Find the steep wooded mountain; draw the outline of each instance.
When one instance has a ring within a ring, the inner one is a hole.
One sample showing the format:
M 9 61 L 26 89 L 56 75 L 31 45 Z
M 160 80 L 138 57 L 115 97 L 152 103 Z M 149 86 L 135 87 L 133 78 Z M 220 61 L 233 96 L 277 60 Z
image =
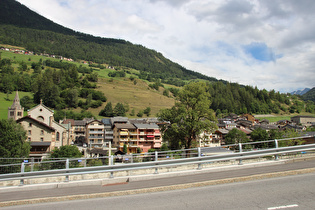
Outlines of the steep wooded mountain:
M 183 80 L 200 79 L 211 81 L 217 81 L 215 78 L 209 77 L 193 71 L 188 70 L 178 64 L 173 62 L 166 58 L 160 53 L 146 48 L 140 45 L 135 45 L 125 40 L 96 37 L 86 34 L 77 32 L 59 25 L 32 11 L 15 0 L 0 0 L 0 43 L 10 44 L 11 45 L 24 47 L 28 50 L 37 53 L 43 53 L 54 54 L 77 60 L 85 60 L 100 64 L 105 63 L 112 66 L 123 66 L 135 69 L 140 71 L 139 77 L 143 79 L 161 79 L 163 83 L 175 84 L 180 86 L 184 85 Z
M 315 102 L 315 87 L 313 88 L 304 94 L 303 93 L 302 97 L 306 102 L 307 100 Z
M 37 54 L 43 54 L 58 55 L 80 61 L 90 61 L 90 66 L 71 62 L 64 62 L 60 60 L 54 60 L 44 56 L 22 57 L 27 55 L 19 55 L 12 52 L 2 51 L 2 59 L 0 51 L 0 92 L 8 94 L 16 90 L 33 93 L 33 98 L 23 98 L 23 107 L 30 107 L 43 99 L 48 106 L 57 110 L 55 115 L 60 114 L 56 119 L 62 119 L 66 110 L 76 109 L 77 113 L 83 110 L 78 118 L 89 117 L 89 110 L 95 115 L 108 116 L 107 111 L 109 104 L 113 102 L 113 108 L 118 114 L 118 105 L 124 109 L 124 105 L 130 105 L 129 116 L 135 116 L 136 112 L 154 108 L 156 114 L 160 108 L 171 107 L 180 88 L 164 87 L 164 83 L 181 86 L 195 79 L 202 79 L 208 81 L 208 90 L 211 96 L 211 104 L 210 108 L 214 110 L 218 116 L 233 113 L 240 114 L 244 113 L 263 114 L 274 113 L 278 114 L 289 113 L 300 113 L 306 111 L 315 114 L 315 106 L 313 101 L 303 102 L 300 96 L 283 94 L 275 91 L 260 90 L 256 87 L 245 86 L 215 79 L 187 69 L 165 58 L 162 54 L 139 45 L 135 45 L 124 40 L 97 37 L 77 32 L 59 25 L 41 16 L 14 0 L 0 0 L 0 44 L 17 46 L 22 47 Z M 118 88 L 118 83 L 113 82 L 115 77 L 121 77 L 120 82 L 129 89 Z M 115 66 L 117 70 L 108 69 L 103 66 Z M 67 117 L 77 118 L 68 113 L 66 113 Z M 97 76 L 102 77 L 100 83 Z M 161 107 L 162 99 L 166 99 Z M 159 93 L 159 87 L 164 88 Z M 7 53 L 13 54 L 11 58 Z M 2 109 L 7 111 L 7 106 Z M 153 99 L 147 99 L 153 95 Z M 113 94 L 109 97 L 109 92 Z

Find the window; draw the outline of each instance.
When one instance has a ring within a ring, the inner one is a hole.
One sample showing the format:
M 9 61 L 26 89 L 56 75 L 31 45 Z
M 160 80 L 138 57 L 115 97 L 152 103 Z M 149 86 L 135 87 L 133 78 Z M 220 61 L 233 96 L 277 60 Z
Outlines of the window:
M 42 138 L 41 136 L 40 141 L 43 142 L 44 140 L 43 136 Z
M 17 114 L 18 116 L 22 116 L 22 112 L 18 112 Z
M 42 109 L 39 110 L 42 111 Z
M 32 127 L 32 123 L 29 123 L 29 127 Z
M 31 141 L 31 137 L 28 137 L 28 141 Z
M 31 135 L 31 130 L 28 130 L 28 135 Z
M 40 135 L 44 135 L 44 130 L 41 130 Z
M 39 117 L 38 115 L 37 120 L 43 122 L 44 121 L 44 117 L 40 116 Z
M 59 141 L 60 139 L 60 134 L 61 133 L 57 132 L 56 137 L 56 141 Z
M 14 112 L 12 110 L 10 113 L 10 116 L 14 116 Z

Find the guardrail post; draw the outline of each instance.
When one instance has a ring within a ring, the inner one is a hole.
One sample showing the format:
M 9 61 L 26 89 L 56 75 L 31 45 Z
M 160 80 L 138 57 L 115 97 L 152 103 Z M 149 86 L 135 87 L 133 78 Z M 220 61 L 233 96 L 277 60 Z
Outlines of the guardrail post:
M 243 144 L 239 143 L 239 153 L 242 153 L 242 145 Z M 239 165 L 242 165 L 242 159 L 239 159 Z M 241 154 L 241 156 L 242 156 L 242 155 Z
M 110 157 L 110 161 L 109 161 L 111 165 L 114 165 L 114 156 L 112 154 Z
M 158 161 L 158 151 L 155 151 L 155 161 Z M 156 167 L 155 170 L 154 174 L 158 174 L 158 167 Z
M 66 162 L 66 169 L 69 169 L 69 160 L 67 157 Z M 66 177 L 65 182 L 69 182 L 69 175 L 66 175 Z M 69 171 L 65 172 L 68 173 L 68 172 Z
M 201 148 L 200 147 L 196 148 L 198 149 L 198 157 L 201 157 Z M 198 163 L 198 167 L 197 170 L 201 170 L 202 169 L 201 164 L 202 163 Z
M 275 148 L 278 148 L 279 144 L 278 146 L 278 140 L 277 139 L 273 140 L 275 141 Z M 276 153 L 275 158 L 276 161 L 277 159 L 278 161 L 279 157 Z
M 114 173 L 112 170 L 110 173 L 110 177 L 108 178 L 114 178 L 113 172 Z
M 25 176 L 23 174 L 25 171 L 25 164 L 23 161 L 21 164 L 21 173 L 22 173 L 21 177 Z M 20 185 L 24 185 L 24 179 L 21 178 L 20 181 Z
M 158 161 L 158 151 L 155 151 L 155 161 Z

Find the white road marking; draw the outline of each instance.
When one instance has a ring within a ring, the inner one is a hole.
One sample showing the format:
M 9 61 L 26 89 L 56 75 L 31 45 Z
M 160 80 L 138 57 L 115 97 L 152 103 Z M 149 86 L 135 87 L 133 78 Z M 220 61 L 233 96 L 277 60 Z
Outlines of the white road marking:
M 289 205 L 274 207 L 269 207 L 268 210 L 272 210 L 281 209 L 291 208 L 298 207 L 298 205 L 296 204 L 291 204 L 293 205 Z

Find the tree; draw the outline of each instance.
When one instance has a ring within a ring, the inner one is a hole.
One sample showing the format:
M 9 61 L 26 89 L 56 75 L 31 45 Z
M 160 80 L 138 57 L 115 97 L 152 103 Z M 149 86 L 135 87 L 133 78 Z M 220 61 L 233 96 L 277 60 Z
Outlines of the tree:
M 9 120 L 4 119 L 0 120 L 0 157 L 3 158 L 15 158 L 28 157 L 30 150 L 31 146 L 30 145 L 26 140 L 27 136 L 26 137 L 26 132 L 21 125 L 15 122 L 15 121 L 11 119 Z
M 82 157 L 82 155 L 78 148 L 76 146 L 72 145 L 64 145 L 66 146 L 62 146 L 59 148 L 55 148 L 50 156 L 52 158 L 78 158 Z
M 101 110 L 99 114 L 101 116 L 109 117 L 113 117 L 114 115 L 113 109 L 112 107 L 112 103 L 110 102 L 108 102 L 104 108 L 104 109 Z
M 162 126 L 162 130 L 164 134 L 162 138 L 169 142 L 172 149 L 177 149 L 183 147 L 187 149 L 191 148 L 192 143 L 196 142 L 197 137 L 203 130 L 212 131 L 216 128 L 216 122 L 214 111 L 210 107 L 211 103 L 210 99 L 210 95 L 207 91 L 207 87 L 206 83 L 202 82 L 192 82 L 185 86 L 179 91 L 178 99 L 173 107 L 169 109 L 164 109 L 159 112 L 158 116 L 160 120 L 170 122 L 170 124 Z
M 50 156 L 50 158 L 78 158 L 82 157 L 82 153 L 79 150 L 77 146 L 73 145 L 64 145 L 66 146 L 62 146 L 59 148 L 55 148 Z M 51 169 L 57 169 L 64 168 L 64 162 L 55 162 L 51 165 Z M 72 168 L 77 167 L 79 166 L 79 162 L 77 161 L 71 161 L 69 167 Z
M 126 111 L 124 105 L 121 103 L 117 103 L 114 109 L 114 114 L 117 116 L 125 116 Z
M 128 152 L 127 146 L 126 142 L 123 146 L 123 153 L 127 154 Z
M 249 140 L 244 132 L 241 131 L 236 128 L 233 128 L 233 129 L 229 131 L 227 135 L 225 137 L 225 144 L 229 145 L 230 144 L 235 144 L 248 142 Z
M 150 116 L 151 108 L 150 107 L 146 107 L 148 108 L 144 109 L 143 113 L 145 114 L 149 117 Z
M 260 128 L 255 129 L 253 132 L 252 131 L 250 135 L 252 140 L 255 141 L 264 141 L 268 139 L 268 135 L 267 131 L 259 127 Z

